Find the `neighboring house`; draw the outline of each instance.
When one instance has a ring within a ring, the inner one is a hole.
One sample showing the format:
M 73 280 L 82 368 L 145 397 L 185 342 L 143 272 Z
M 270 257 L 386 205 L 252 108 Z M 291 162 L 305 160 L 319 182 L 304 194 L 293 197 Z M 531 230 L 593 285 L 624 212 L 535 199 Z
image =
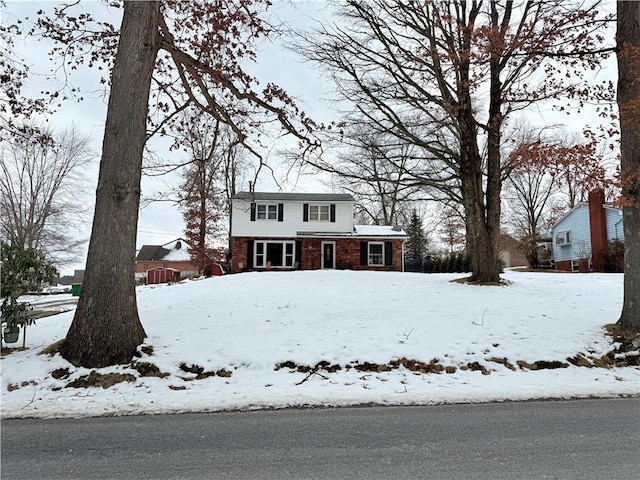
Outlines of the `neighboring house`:
M 519 241 L 507 234 L 504 233 L 499 235 L 498 246 L 499 254 L 506 268 L 513 267 L 528 266 L 528 262 L 525 256 L 520 249 L 520 241 Z
M 136 267 L 135 271 L 138 275 L 142 274 L 146 275 L 148 271 L 159 269 L 171 269 L 180 272 L 178 277 L 182 278 L 198 274 L 198 265 L 192 262 L 188 249 L 188 244 L 182 239 L 177 239 L 163 245 L 143 245 L 136 258 Z
M 403 271 L 403 248 L 407 235 L 400 227 L 354 225 L 353 196 L 346 194 L 328 194 L 241 192 L 232 198 L 231 244 L 231 268 L 233 272 L 271 269 L 286 270 L 299 269 L 303 270 L 320 269 L 387 270 Z
M 584 272 L 591 271 L 604 271 L 609 249 L 609 242 L 616 240 L 623 243 L 624 239 L 622 210 L 605 204 L 604 190 L 598 189 L 589 194 L 588 202 L 580 202 L 552 226 L 551 233 L 555 268 L 559 270 Z

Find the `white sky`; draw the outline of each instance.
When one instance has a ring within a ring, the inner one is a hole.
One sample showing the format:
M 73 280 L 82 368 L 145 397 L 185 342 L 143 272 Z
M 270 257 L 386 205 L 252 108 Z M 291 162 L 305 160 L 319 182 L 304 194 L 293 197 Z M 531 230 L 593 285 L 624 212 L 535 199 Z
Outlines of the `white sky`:
M 458 403 L 555 398 L 585 398 L 640 394 L 640 367 L 591 368 L 569 365 L 567 359 L 580 353 L 587 358 L 600 358 L 614 348 L 610 337 L 605 336 L 603 326 L 618 320 L 622 303 L 623 274 L 530 273 L 507 271 L 503 277 L 512 283 L 508 286 L 473 286 L 450 282 L 461 274 L 421 274 L 382 272 L 317 270 L 313 271 L 245 273 L 168 285 L 138 287 L 137 299 L 140 317 L 147 334 L 145 345 L 154 347 L 152 356 L 142 355 L 140 362 L 151 362 L 169 375 L 164 378 L 140 377 L 135 370 L 122 366 L 99 369 L 97 373 L 125 372 L 137 377 L 134 383 L 120 383 L 109 388 L 65 388 L 68 383 L 91 372 L 87 369 L 74 367 L 57 355 L 52 358 L 39 352 L 65 336 L 73 316 L 73 311 L 38 320 L 27 332 L 27 350 L 9 354 L 2 359 L 1 388 L 2 418 L 27 417 L 72 417 L 164 413 L 306 406 L 342 406 L 372 403 L 387 405 Z M 371 372 L 345 368 L 368 362 L 384 365 L 402 358 L 456 368 L 454 373 L 415 373 L 403 367 L 385 372 Z M 323 361 L 341 366 L 340 370 L 309 375 L 290 368 L 275 369 L 277 365 L 288 361 L 312 367 Z M 200 366 L 207 372 L 230 371 L 230 378 L 217 375 L 198 380 L 178 367 L 182 363 Z M 541 361 L 566 363 L 566 368 L 530 370 L 519 367 L 517 361 L 534 362 Z M 69 369 L 69 378 L 56 380 L 50 375 L 55 369 Z M 460 368 L 476 362 L 489 373 Z M 513 370 L 495 360 L 506 358 Z

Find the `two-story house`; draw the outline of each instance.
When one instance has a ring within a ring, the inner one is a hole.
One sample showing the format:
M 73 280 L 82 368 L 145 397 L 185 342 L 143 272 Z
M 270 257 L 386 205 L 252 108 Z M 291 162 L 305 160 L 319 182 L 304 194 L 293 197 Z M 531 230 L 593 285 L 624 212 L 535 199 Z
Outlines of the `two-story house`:
M 590 271 L 603 271 L 607 269 L 606 265 L 610 251 L 609 245 L 611 241 L 624 242 L 623 219 L 622 210 L 606 204 L 603 189 L 598 189 L 589 193 L 588 202 L 581 202 L 571 209 L 552 226 L 551 231 L 554 264 L 557 270 L 585 272 Z
M 233 272 L 274 269 L 283 270 L 342 269 L 403 271 L 404 245 L 407 235 L 401 228 L 393 226 L 369 226 L 355 225 L 353 212 L 354 200 L 350 194 L 240 192 L 233 197 L 231 223 L 231 267 Z

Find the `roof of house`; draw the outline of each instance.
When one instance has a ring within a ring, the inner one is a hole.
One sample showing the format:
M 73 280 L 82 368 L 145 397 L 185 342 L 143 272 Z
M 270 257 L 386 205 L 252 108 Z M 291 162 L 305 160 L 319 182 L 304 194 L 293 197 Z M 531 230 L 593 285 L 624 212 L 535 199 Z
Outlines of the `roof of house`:
M 564 220 L 574 212 L 582 208 L 588 208 L 589 204 L 585 201 L 579 201 L 574 207 L 569 210 L 556 221 L 550 228 L 550 232 L 554 230 L 558 224 Z M 616 211 L 622 212 L 622 209 L 616 207 L 611 204 L 603 204 L 603 208 Z
M 295 233 L 299 236 L 308 237 L 382 237 L 387 238 L 391 237 L 406 238 L 408 237 L 407 233 L 400 227 L 396 226 L 363 225 L 355 225 L 353 232 L 332 232 L 310 231 L 299 231 Z
M 187 261 L 191 258 L 188 252 L 188 243 L 182 239 L 177 239 L 162 245 L 143 245 L 136 257 L 136 261 Z
M 332 201 L 354 202 L 353 196 L 349 194 L 321 193 L 295 193 L 273 192 L 238 192 L 232 198 L 249 201 L 321 201 L 325 202 Z
M 369 225 L 354 225 L 355 235 L 362 236 L 378 236 L 391 237 L 395 236 L 402 237 L 408 237 L 407 233 L 399 226 L 391 226 Z

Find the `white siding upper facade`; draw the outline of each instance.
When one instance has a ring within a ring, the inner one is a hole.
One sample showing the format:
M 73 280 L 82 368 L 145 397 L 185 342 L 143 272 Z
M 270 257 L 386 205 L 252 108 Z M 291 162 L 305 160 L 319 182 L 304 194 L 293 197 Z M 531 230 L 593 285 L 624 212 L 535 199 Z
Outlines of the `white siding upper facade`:
M 257 193 L 239 193 L 232 201 L 232 214 L 231 237 L 260 237 L 265 238 L 294 237 L 300 232 L 353 233 L 353 198 L 348 195 L 316 194 L 264 194 Z

